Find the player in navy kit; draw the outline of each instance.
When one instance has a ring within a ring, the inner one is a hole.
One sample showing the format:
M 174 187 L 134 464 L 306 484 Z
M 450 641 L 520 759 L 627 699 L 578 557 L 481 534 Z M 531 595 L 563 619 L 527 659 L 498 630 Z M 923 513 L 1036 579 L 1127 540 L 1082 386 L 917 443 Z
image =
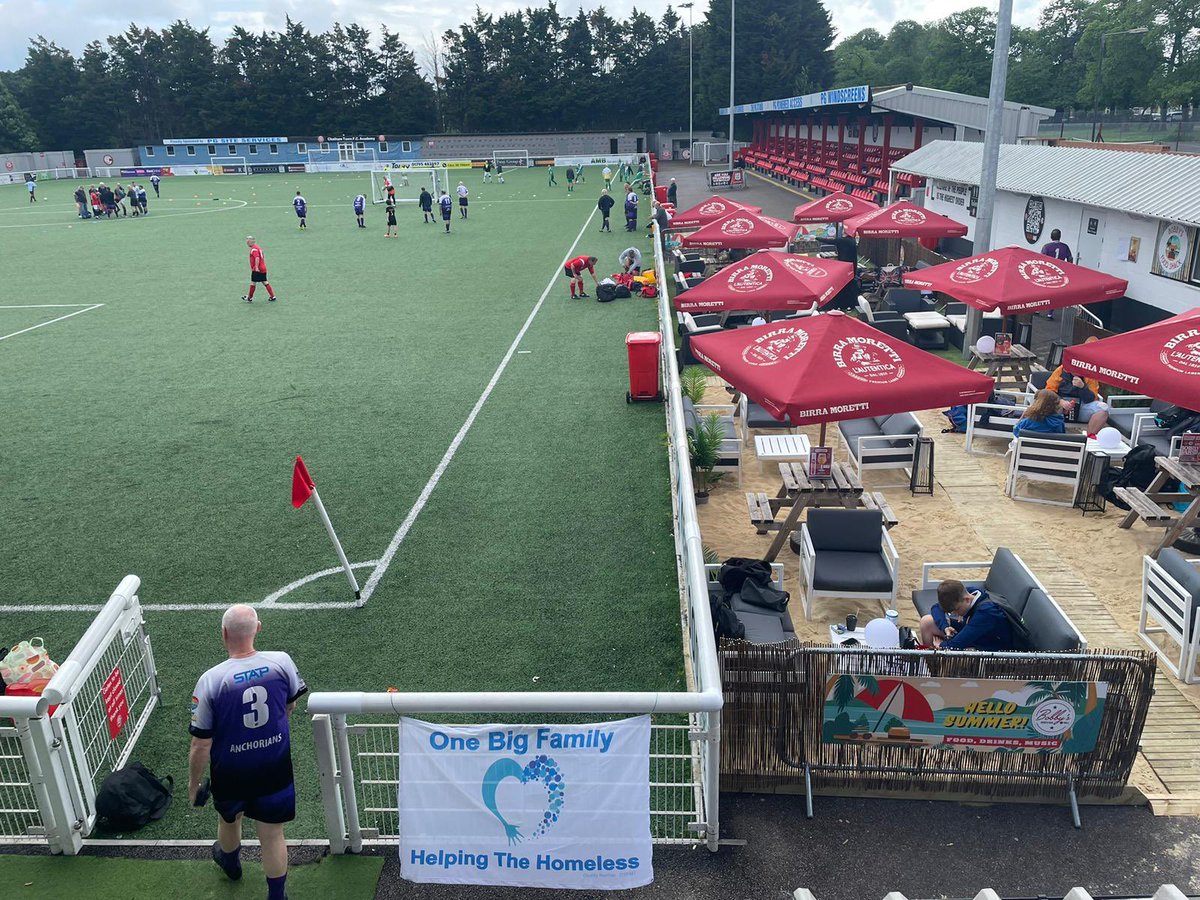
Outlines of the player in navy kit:
M 306 230 L 307 206 L 306 201 L 299 190 L 292 202 L 299 221 L 299 227 Z
M 295 792 L 290 746 L 289 716 L 297 699 L 308 690 L 287 652 L 254 650 L 254 640 L 261 628 L 254 608 L 235 604 L 222 617 L 222 639 L 230 658 L 204 672 L 196 685 L 191 708 L 188 798 L 195 806 L 206 767 L 210 771 L 211 793 L 218 815 L 218 840 L 212 847 L 213 859 L 231 880 L 241 879 L 241 829 L 243 814 L 255 820 L 268 888 L 268 900 L 286 900 L 287 851 L 282 824 L 295 818 Z
M 364 216 L 365 212 L 365 196 L 361 193 L 354 198 L 353 207 L 357 222 L 358 227 L 365 228 Z
M 451 219 L 453 204 L 448 192 L 443 191 L 438 201 L 441 212 L 442 219 L 445 226 L 445 233 L 450 233 L 451 227 Z

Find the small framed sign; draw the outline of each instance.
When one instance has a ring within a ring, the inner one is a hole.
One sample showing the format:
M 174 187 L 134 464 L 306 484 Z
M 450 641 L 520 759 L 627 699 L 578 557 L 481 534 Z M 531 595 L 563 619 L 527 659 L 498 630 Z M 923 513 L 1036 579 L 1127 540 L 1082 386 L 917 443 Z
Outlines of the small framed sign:
M 1180 442 L 1179 459 L 1180 463 L 1195 464 L 1200 463 L 1200 433 L 1186 433 L 1180 436 Z
M 994 354 L 1003 356 L 1010 355 L 1012 351 L 1013 342 L 1011 333 L 999 332 L 994 335 L 995 345 Z
M 832 476 L 833 452 L 832 447 L 812 447 L 810 451 L 808 473 L 810 478 L 827 478 Z

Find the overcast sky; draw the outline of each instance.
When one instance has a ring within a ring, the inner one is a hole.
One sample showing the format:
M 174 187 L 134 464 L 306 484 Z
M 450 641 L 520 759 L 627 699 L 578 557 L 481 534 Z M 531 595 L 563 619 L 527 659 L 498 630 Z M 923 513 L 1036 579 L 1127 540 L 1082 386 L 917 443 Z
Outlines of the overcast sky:
M 476 4 L 473 0 L 327 0 L 317 3 L 287 0 L 122 0 L 0 0 L 0 71 L 21 67 L 29 39 L 39 33 L 78 54 L 89 40 L 123 31 L 130 22 L 162 28 L 175 19 L 186 19 L 197 27 L 209 27 L 218 45 L 235 24 L 253 30 L 280 28 L 288 14 L 313 30 L 322 32 L 335 21 L 354 22 L 376 31 L 381 23 L 394 30 L 415 50 L 431 30 L 439 34 L 469 19 Z M 928 21 L 980 3 L 973 0 L 838 0 L 830 4 L 837 33 L 843 37 L 871 26 L 885 33 L 900 17 Z M 605 6 L 613 16 L 627 15 L 634 6 L 658 18 L 667 7 L 667 0 L 606 0 Z M 1045 0 L 1016 0 L 1014 17 L 1018 25 L 1032 25 Z M 479 5 L 489 12 L 497 13 L 539 3 L 479 1 Z M 581 4 L 565 0 L 558 5 L 564 16 L 573 15 Z M 706 0 L 697 0 L 695 14 L 707 7 Z M 598 0 L 584 4 L 588 9 L 600 4 Z

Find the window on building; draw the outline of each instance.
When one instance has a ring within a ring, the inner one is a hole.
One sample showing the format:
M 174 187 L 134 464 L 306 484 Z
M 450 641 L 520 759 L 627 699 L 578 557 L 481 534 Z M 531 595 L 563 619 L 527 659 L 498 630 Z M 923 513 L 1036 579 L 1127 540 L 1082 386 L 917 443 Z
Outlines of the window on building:
M 401 141 L 401 151 L 405 153 L 411 152 L 412 146 L 410 141 Z
M 307 148 L 307 144 L 303 142 L 299 142 L 296 146 L 297 150 L 297 153 L 302 155 L 308 152 Z
M 155 147 L 148 145 L 144 147 L 145 155 L 148 156 L 155 156 Z
M 327 142 L 323 142 L 318 145 L 320 153 L 326 153 L 330 152 L 330 146 Z
M 274 155 L 278 155 L 278 144 L 269 144 L 269 150 L 270 154 Z
M 211 144 L 207 144 L 207 151 L 210 156 L 216 155 L 216 150 L 215 145 Z
M 175 148 L 171 145 L 166 145 L 166 155 L 173 157 L 175 154 Z
M 387 141 L 381 141 L 378 145 L 379 153 L 389 153 L 389 145 Z
M 186 148 L 187 156 L 195 156 L 196 154 L 195 147 L 192 145 L 188 145 Z
M 249 144 L 248 150 L 250 155 L 257 155 L 257 145 L 253 144 Z
M 360 152 L 365 151 L 365 142 L 356 142 L 356 150 Z
M 228 155 L 232 156 L 236 154 L 236 145 L 232 144 L 229 144 L 227 149 Z

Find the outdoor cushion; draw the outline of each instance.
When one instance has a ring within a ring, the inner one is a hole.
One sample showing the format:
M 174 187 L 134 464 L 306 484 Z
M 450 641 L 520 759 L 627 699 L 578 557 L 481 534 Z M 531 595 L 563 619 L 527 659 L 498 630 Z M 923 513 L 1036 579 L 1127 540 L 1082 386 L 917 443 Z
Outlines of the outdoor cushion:
M 1037 371 L 1030 374 L 1030 383 L 1037 391 L 1045 388 L 1049 378 L 1052 373 L 1048 371 Z
M 1189 562 L 1187 557 L 1179 551 L 1173 548 L 1166 548 L 1160 552 L 1157 562 L 1164 571 L 1180 584 L 1191 596 L 1193 608 L 1200 607 L 1200 568 Z
M 1118 429 L 1124 437 L 1131 438 L 1136 417 L 1139 413 L 1131 411 L 1127 411 L 1119 407 L 1113 407 L 1109 409 L 1108 424 Z
M 693 403 L 688 397 L 682 397 L 685 430 L 694 433 L 699 423 L 699 416 Z
M 902 314 L 906 313 L 926 311 L 934 307 L 917 291 L 909 289 L 898 289 L 894 288 L 887 293 L 886 302 L 889 307 Z
M 1024 609 L 1021 615 L 1031 635 L 1036 650 L 1063 651 L 1077 649 L 1079 645 L 1079 639 L 1069 623 L 1042 590 L 1035 588 L 1030 592 Z
M 1013 610 L 1022 615 L 1031 590 L 1037 587 L 1036 581 L 1032 575 L 1018 560 L 1008 548 L 1001 547 L 997 550 L 984 585 L 989 594 L 996 594 L 1003 598 Z
M 857 458 L 858 452 L 858 438 L 866 436 L 871 437 L 878 436 L 880 431 L 873 418 L 853 420 L 843 420 L 838 423 L 838 429 L 851 454 Z
M 1173 405 L 1166 401 L 1158 400 L 1151 400 L 1149 407 L 1149 411 L 1152 413 L 1159 413 Z
M 871 325 L 879 331 L 893 338 L 907 342 L 911 342 L 907 322 L 902 319 L 882 319 L 877 316 L 875 321 Z
M 777 613 L 759 606 L 754 605 L 742 600 L 740 594 L 735 594 L 731 599 L 730 606 L 741 618 L 745 612 L 752 615 L 778 618 L 785 631 L 795 631 L 791 617 L 786 610 Z
M 813 586 L 814 590 L 841 591 L 852 593 L 880 593 L 890 591 L 894 581 L 881 553 L 870 553 L 847 551 L 823 550 L 817 553 L 813 573 Z
M 745 627 L 745 640 L 757 644 L 776 643 L 795 638 L 795 634 L 786 634 L 779 616 L 768 614 L 764 615 L 756 613 L 740 611 L 736 614 Z
M 921 427 L 919 421 L 909 413 L 900 413 L 890 417 L 882 424 L 882 434 L 892 436 L 917 435 Z M 892 447 L 909 447 L 913 445 L 911 440 L 901 437 L 890 442 Z
M 746 418 L 747 427 L 760 429 L 765 428 L 790 428 L 788 424 L 775 418 L 759 405 L 752 400 L 748 400 Z
M 872 417 L 872 420 L 878 428 L 882 428 L 883 424 L 892 416 L 888 415 L 884 415 L 882 416 L 878 416 Z
M 872 554 L 881 554 L 881 538 L 883 526 L 882 513 L 877 510 L 853 510 L 809 509 L 807 516 L 807 529 L 814 549 L 819 557 L 825 551 L 845 551 Z

